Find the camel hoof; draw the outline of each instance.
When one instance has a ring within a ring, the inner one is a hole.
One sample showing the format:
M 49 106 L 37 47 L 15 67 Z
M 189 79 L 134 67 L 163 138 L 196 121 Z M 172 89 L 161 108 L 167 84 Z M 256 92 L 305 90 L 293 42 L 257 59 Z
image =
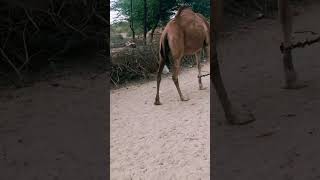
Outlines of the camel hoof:
M 155 102 L 154 105 L 161 105 L 163 104 L 159 102 Z
M 162 102 L 161 104 L 159 100 L 155 100 L 154 105 L 162 105 Z
M 181 101 L 189 101 L 191 99 L 187 98 L 183 97 L 182 99 L 181 97 Z
M 249 111 L 244 111 L 240 113 L 238 113 L 234 116 L 230 118 L 228 122 L 232 125 L 246 125 L 251 123 L 255 121 L 256 121 L 256 120 L 253 114 Z
M 208 88 L 206 87 L 199 87 L 199 90 L 206 90 Z

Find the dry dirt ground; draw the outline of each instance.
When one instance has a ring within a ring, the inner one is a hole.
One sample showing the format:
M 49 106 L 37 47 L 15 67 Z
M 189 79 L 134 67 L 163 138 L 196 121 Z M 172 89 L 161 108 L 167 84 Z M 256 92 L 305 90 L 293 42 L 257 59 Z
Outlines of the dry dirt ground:
M 299 90 L 289 90 L 281 89 L 284 79 L 281 56 L 279 49 L 280 35 L 280 27 L 277 21 L 265 19 L 249 24 L 221 43 L 220 50 L 221 66 L 224 80 L 230 96 L 236 105 L 246 104 L 254 113 L 257 121 L 247 126 L 229 126 L 224 123 L 225 120 L 220 103 L 216 101 L 212 104 L 214 125 L 213 136 L 213 170 L 214 180 L 303 180 L 320 179 L 320 170 L 319 166 L 320 158 L 320 145 L 319 141 L 320 133 L 319 111 L 320 101 L 320 45 L 318 44 L 302 49 L 297 49 L 293 51 L 294 63 L 300 80 L 309 86 Z M 301 10 L 301 14 L 295 17 L 294 24 L 294 31 L 312 30 L 320 33 L 320 2 L 315 2 Z M 217 94 L 212 94 L 215 99 Z
M 91 72 L 80 75 L 66 76 L 46 81 L 36 83 L 29 87 L 18 89 L 0 89 L 0 180 L 70 180 L 74 179 L 81 180 L 95 180 L 106 179 L 105 161 L 106 157 L 105 142 L 105 127 L 101 125 L 106 122 L 106 78 L 104 74 L 99 75 L 94 79 L 89 78 L 95 73 Z
M 219 47 L 222 74 L 231 99 L 238 106 L 245 104 L 254 112 L 257 121 L 249 125 L 243 126 L 230 126 L 224 123 L 225 119 L 221 106 L 214 91 L 215 102 L 212 104 L 214 129 L 212 133 L 213 137 L 213 154 L 209 155 L 209 91 L 198 91 L 195 77 L 195 70 L 183 72 L 180 80 L 183 91 L 191 97 L 190 102 L 178 102 L 177 93 L 170 78 L 164 78 L 161 88 L 162 106 L 153 106 L 155 81 L 137 86 L 130 86 L 111 92 L 111 179 L 188 179 L 209 179 L 209 156 L 213 158 L 213 170 L 211 174 L 218 180 L 249 180 L 253 179 L 262 180 L 282 180 L 320 179 L 320 170 L 318 164 L 320 147 L 319 143 L 320 129 L 318 110 L 320 103 L 319 88 L 320 58 L 319 43 L 304 49 L 296 49 L 293 53 L 295 67 L 302 82 L 308 84 L 306 88 L 298 90 L 288 90 L 282 89 L 284 75 L 279 47 L 281 39 L 280 34 L 280 27 L 278 21 L 270 19 L 263 19 L 247 24 L 241 25 L 238 30 L 222 41 Z M 300 15 L 295 17 L 294 26 L 295 31 L 311 30 L 320 33 L 320 4 L 316 2 L 304 8 L 299 8 Z M 205 79 L 206 86 L 209 79 Z
M 156 91 L 156 82 L 154 81 L 142 84 L 131 85 L 123 88 L 111 91 L 110 104 L 111 102 L 111 161 L 110 166 L 112 180 L 136 179 L 160 180 L 173 179 L 209 179 L 210 166 L 209 161 L 210 157 L 209 138 L 210 134 L 209 113 L 210 101 L 209 76 L 203 78 L 203 83 L 207 90 L 198 90 L 197 68 L 191 68 L 183 71 L 179 77 L 180 86 L 184 94 L 191 99 L 186 102 L 181 102 L 171 77 L 162 78 L 160 89 L 160 101 L 164 104 L 160 106 L 153 105 Z M 209 65 L 208 63 L 203 66 L 203 71 L 209 71 Z
M 320 178 L 319 157 L 320 147 L 319 142 L 320 132 L 319 113 L 320 98 L 319 89 L 320 58 L 319 44 L 303 49 L 294 50 L 294 62 L 300 79 L 309 85 L 306 89 L 294 90 L 282 90 L 283 77 L 281 55 L 279 51 L 279 25 L 277 21 L 264 19 L 245 25 L 221 43 L 220 57 L 222 74 L 230 96 L 235 104 L 246 104 L 255 114 L 257 121 L 247 126 L 226 126 L 220 103 L 216 99 L 212 106 L 214 113 L 213 154 L 209 155 L 209 90 L 197 91 L 196 68 L 185 71 L 180 76 L 181 89 L 191 100 L 187 102 L 180 102 L 171 78 L 163 78 L 161 93 L 162 106 L 153 106 L 155 91 L 155 81 L 139 85 L 133 85 L 111 92 L 111 175 L 113 179 L 202 179 L 209 179 L 209 158 L 213 158 L 213 174 L 217 180 L 299 180 L 304 179 L 311 180 Z M 105 106 L 105 77 L 101 76 L 92 81 L 87 75 L 54 80 L 54 87 L 51 82 L 41 82 L 29 87 L 16 90 L 1 90 L 0 113 L 0 179 L 14 180 L 19 179 L 76 179 L 80 180 L 99 179 L 105 175 L 100 173 L 104 163 L 103 155 L 106 150 L 103 147 L 104 130 L 101 124 L 106 115 Z M 313 3 L 295 18 L 295 30 L 312 30 L 320 33 L 320 3 Z M 204 78 L 204 84 L 208 87 L 209 78 Z

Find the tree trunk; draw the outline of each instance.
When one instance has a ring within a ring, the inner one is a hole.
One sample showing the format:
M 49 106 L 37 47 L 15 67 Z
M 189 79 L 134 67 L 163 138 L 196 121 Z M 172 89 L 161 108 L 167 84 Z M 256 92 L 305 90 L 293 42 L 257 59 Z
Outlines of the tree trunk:
M 132 0 L 130 2 L 131 7 L 130 12 L 131 13 L 130 18 L 130 28 L 132 32 L 132 38 L 134 42 L 135 40 L 135 33 L 133 23 L 133 5 Z
M 150 34 L 150 38 L 149 43 L 151 44 L 153 41 L 154 33 L 156 29 L 157 28 L 161 18 L 162 1 L 163 0 L 160 0 L 159 3 L 159 9 L 158 13 L 156 17 L 156 22 L 152 28 L 152 30 Z
M 144 45 L 146 45 L 146 41 L 147 27 L 147 4 L 146 0 L 144 0 Z
M 154 33 L 156 29 L 158 26 L 159 20 L 160 20 L 159 16 L 158 16 L 155 24 L 152 28 L 150 35 L 150 38 L 149 43 L 151 44 L 153 41 Z

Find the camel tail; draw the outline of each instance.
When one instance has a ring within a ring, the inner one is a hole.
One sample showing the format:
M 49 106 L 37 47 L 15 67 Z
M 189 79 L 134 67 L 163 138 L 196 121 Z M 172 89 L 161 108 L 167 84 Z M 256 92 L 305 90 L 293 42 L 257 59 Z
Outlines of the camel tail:
M 160 46 L 160 55 L 162 59 L 164 59 L 166 65 L 170 70 L 170 63 L 171 65 L 169 58 L 169 56 L 170 50 L 167 36 L 167 32 L 164 36 L 164 37 L 160 43 L 161 43 Z

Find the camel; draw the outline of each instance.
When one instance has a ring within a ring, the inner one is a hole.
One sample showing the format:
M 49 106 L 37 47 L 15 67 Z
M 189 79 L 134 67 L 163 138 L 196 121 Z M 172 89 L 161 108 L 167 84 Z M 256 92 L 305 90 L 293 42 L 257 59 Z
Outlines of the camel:
M 212 72 L 210 77 L 222 105 L 227 121 L 233 124 L 246 124 L 254 121 L 255 119 L 252 113 L 248 110 L 243 110 L 239 111 L 239 109 L 234 107 L 229 98 L 223 83 L 219 66 L 217 51 L 218 34 L 222 27 L 223 17 L 223 0 L 211 0 L 212 7 L 211 16 L 211 24 L 213 25 L 211 37 L 211 49 L 212 57 L 210 65 L 210 71 Z M 293 44 L 290 39 L 292 32 L 292 13 L 289 4 L 289 0 L 278 0 L 278 10 L 282 32 L 283 40 L 283 47 L 288 47 Z M 285 78 L 285 84 L 284 88 L 289 89 L 298 89 L 306 86 L 298 82 L 297 77 L 292 61 L 292 56 L 290 48 L 285 48 L 282 58 Z M 211 103 L 213 100 L 211 98 Z M 213 96 L 210 97 L 213 98 Z
M 161 74 L 166 63 L 169 68 L 170 63 L 169 58 L 169 54 L 170 52 L 173 60 L 172 73 L 172 78 L 178 92 L 181 101 L 187 101 L 190 99 L 182 95 L 178 80 L 178 76 L 180 71 L 181 62 L 184 55 L 195 55 L 198 69 L 198 82 L 200 90 L 207 89 L 203 87 L 201 76 L 201 69 L 200 60 L 201 50 L 205 49 L 207 56 L 210 60 L 210 28 L 209 24 L 206 20 L 201 14 L 193 12 L 192 8 L 183 4 L 178 10 L 174 18 L 170 21 L 168 23 L 162 33 L 160 38 L 159 51 L 159 66 L 157 74 L 157 91 L 155 100 L 154 105 L 161 105 L 160 101 L 159 92 L 160 85 L 161 79 Z
M 180 8 L 174 20 L 170 21 L 167 25 L 161 37 L 159 54 L 160 58 L 157 80 L 157 93 L 155 103 L 157 105 L 161 104 L 159 98 L 159 89 L 161 78 L 161 72 L 165 62 L 167 62 L 168 51 L 170 50 L 174 58 L 174 65 L 173 80 L 177 88 L 179 94 L 182 101 L 189 100 L 183 96 L 180 90 L 177 76 L 179 71 L 181 58 L 185 54 L 197 54 L 202 47 L 205 46 L 209 57 L 211 56 L 210 63 L 210 80 L 214 87 L 224 111 L 225 117 L 228 122 L 233 125 L 241 125 L 250 123 L 256 120 L 250 110 L 237 108 L 231 102 L 223 82 L 219 65 L 217 48 L 219 33 L 222 29 L 223 15 L 223 0 L 211 0 L 212 7 L 211 16 L 211 34 L 203 33 L 203 29 L 208 29 L 210 28 L 208 24 L 199 14 L 195 14 L 190 8 Z M 285 84 L 284 88 L 289 89 L 298 89 L 306 86 L 298 82 L 297 77 L 292 60 L 292 49 L 288 48 L 292 44 L 291 40 L 292 28 L 292 13 L 289 4 L 289 0 L 278 0 L 278 10 L 282 32 L 284 49 L 282 58 L 285 78 Z M 199 33 L 196 35 L 192 35 L 196 28 L 192 27 L 192 23 L 198 23 Z M 201 77 L 199 79 L 199 88 L 202 89 Z M 199 57 L 197 57 L 198 67 L 199 65 Z M 192 45 L 191 45 L 187 42 L 192 42 Z M 199 69 L 199 78 L 201 73 Z M 214 102 L 212 98 L 210 102 Z M 201 42 L 203 43 L 201 47 Z M 209 97 L 214 98 L 214 96 Z

